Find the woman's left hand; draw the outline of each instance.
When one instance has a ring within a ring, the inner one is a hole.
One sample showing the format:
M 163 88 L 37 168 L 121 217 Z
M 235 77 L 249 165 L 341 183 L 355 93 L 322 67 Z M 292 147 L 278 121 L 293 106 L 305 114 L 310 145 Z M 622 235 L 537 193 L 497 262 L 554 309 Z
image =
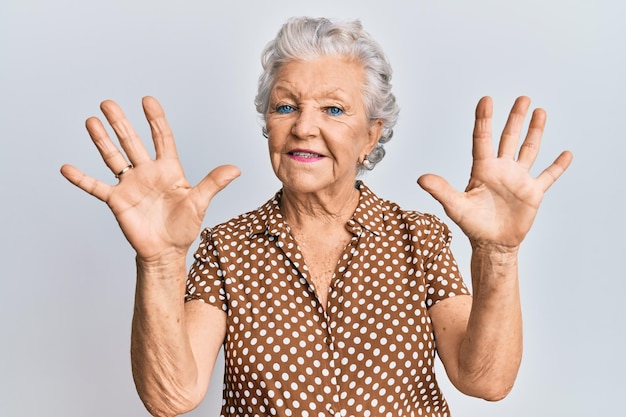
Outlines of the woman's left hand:
M 526 136 L 517 154 L 517 149 L 522 131 L 522 126 L 530 104 L 530 99 L 526 97 L 519 97 L 513 106 L 501 136 L 497 156 L 494 155 L 491 130 L 493 107 L 491 98 L 483 97 L 479 102 L 476 109 L 476 118 L 473 135 L 473 162 L 469 184 L 464 192 L 457 192 L 444 178 L 431 174 L 423 175 L 418 180 L 419 185 L 441 203 L 446 213 L 462 230 L 468 237 L 473 247 L 494 246 L 504 250 L 511 249 L 516 250 L 530 229 L 544 194 L 568 167 L 574 156 L 568 151 L 562 152 L 554 162 L 535 178 L 530 176 L 529 171 L 537 157 L 547 115 L 543 109 L 534 109 Z

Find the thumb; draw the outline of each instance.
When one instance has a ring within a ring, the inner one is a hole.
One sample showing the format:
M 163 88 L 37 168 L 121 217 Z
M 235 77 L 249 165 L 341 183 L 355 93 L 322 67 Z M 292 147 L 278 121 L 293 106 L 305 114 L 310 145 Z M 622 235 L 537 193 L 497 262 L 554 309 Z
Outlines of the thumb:
M 240 175 L 240 170 L 236 166 L 230 165 L 223 165 L 218 167 L 217 167 L 210 172 L 192 189 L 193 196 L 197 204 L 203 212 L 207 209 L 213 197 L 228 185 L 236 178 Z
M 453 201 L 455 200 L 458 193 L 445 179 L 437 175 L 431 174 L 426 174 L 419 177 L 417 181 L 420 186 L 441 204 L 446 212 L 448 212 L 448 207 L 453 206 Z

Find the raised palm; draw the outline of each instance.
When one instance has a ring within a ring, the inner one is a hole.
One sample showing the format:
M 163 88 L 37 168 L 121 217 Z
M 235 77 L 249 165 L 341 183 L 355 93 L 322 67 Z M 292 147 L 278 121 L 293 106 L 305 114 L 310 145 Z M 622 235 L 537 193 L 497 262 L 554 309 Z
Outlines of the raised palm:
M 513 106 L 501 137 L 497 155 L 493 151 L 491 126 L 492 112 L 492 100 L 487 96 L 479 101 L 476 111 L 476 119 L 473 136 L 473 163 L 469 183 L 464 192 L 459 192 L 454 189 L 441 177 L 430 174 L 420 177 L 418 181 L 420 185 L 441 203 L 449 217 L 460 227 L 474 245 L 495 245 L 511 248 L 517 248 L 531 227 L 544 194 L 547 190 L 568 167 L 572 159 L 572 154 L 567 151 L 562 152 L 557 159 L 536 178 L 530 176 L 529 171 L 537 156 L 546 118 L 545 112 L 537 108 L 533 113 L 526 136 L 518 153 L 517 149 L 521 134 L 522 126 L 531 101 L 526 97 L 519 97 Z
M 232 166 L 221 166 L 213 170 L 196 187 L 190 187 L 179 161 L 173 136 L 161 107 L 154 98 L 146 97 L 143 101 L 144 112 L 151 128 L 156 155 L 154 161 L 149 155 L 145 147 L 118 105 L 111 101 L 102 102 L 101 108 L 108 122 L 114 130 L 129 161 L 113 143 L 99 119 L 93 117 L 87 120 L 87 130 L 107 166 L 116 174 L 121 173 L 119 184 L 112 186 L 88 176 L 71 165 L 64 165 L 61 169 L 62 174 L 73 184 L 106 203 L 110 207 L 127 239 L 141 258 L 149 259 L 173 250 L 184 255 L 198 234 L 206 210 L 213 196 L 239 175 L 239 170 Z M 131 163 L 133 168 L 125 170 Z

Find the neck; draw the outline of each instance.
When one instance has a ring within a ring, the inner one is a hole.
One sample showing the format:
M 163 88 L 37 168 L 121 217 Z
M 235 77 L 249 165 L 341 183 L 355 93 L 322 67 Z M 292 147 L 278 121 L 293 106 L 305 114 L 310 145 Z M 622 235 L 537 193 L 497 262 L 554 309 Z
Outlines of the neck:
M 358 204 L 360 194 L 359 190 L 353 186 L 340 192 L 326 193 L 298 193 L 284 188 L 281 200 L 281 209 L 286 221 L 293 227 L 304 228 L 311 226 L 322 224 L 338 223 L 345 224 L 352 216 Z

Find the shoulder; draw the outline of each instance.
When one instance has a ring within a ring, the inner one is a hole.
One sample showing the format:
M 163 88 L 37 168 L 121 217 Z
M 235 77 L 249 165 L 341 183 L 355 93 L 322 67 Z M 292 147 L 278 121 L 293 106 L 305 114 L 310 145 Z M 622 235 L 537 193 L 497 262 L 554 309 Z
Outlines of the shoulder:
M 263 232 L 268 228 L 268 224 L 275 218 L 278 208 L 280 197 L 280 191 L 265 203 L 254 210 L 241 214 L 221 223 L 203 230 L 202 235 L 203 240 L 208 239 L 215 241 L 219 241 L 239 239 Z
M 370 190 L 366 189 L 369 199 L 381 214 L 382 226 L 383 232 L 397 234 L 401 232 L 403 237 L 417 243 L 423 244 L 429 241 L 437 241 L 445 243 L 449 242 L 451 238 L 451 231 L 444 221 L 435 215 L 430 213 L 426 213 L 416 210 L 408 210 L 403 208 L 397 203 L 393 201 L 379 197 Z
M 393 201 L 377 197 L 383 214 L 383 219 L 387 226 L 391 224 L 399 224 L 410 228 L 407 230 L 423 230 L 440 231 L 445 234 L 449 234 L 449 229 L 445 222 L 434 214 L 422 212 L 417 210 L 410 210 L 402 208 L 399 204 Z

